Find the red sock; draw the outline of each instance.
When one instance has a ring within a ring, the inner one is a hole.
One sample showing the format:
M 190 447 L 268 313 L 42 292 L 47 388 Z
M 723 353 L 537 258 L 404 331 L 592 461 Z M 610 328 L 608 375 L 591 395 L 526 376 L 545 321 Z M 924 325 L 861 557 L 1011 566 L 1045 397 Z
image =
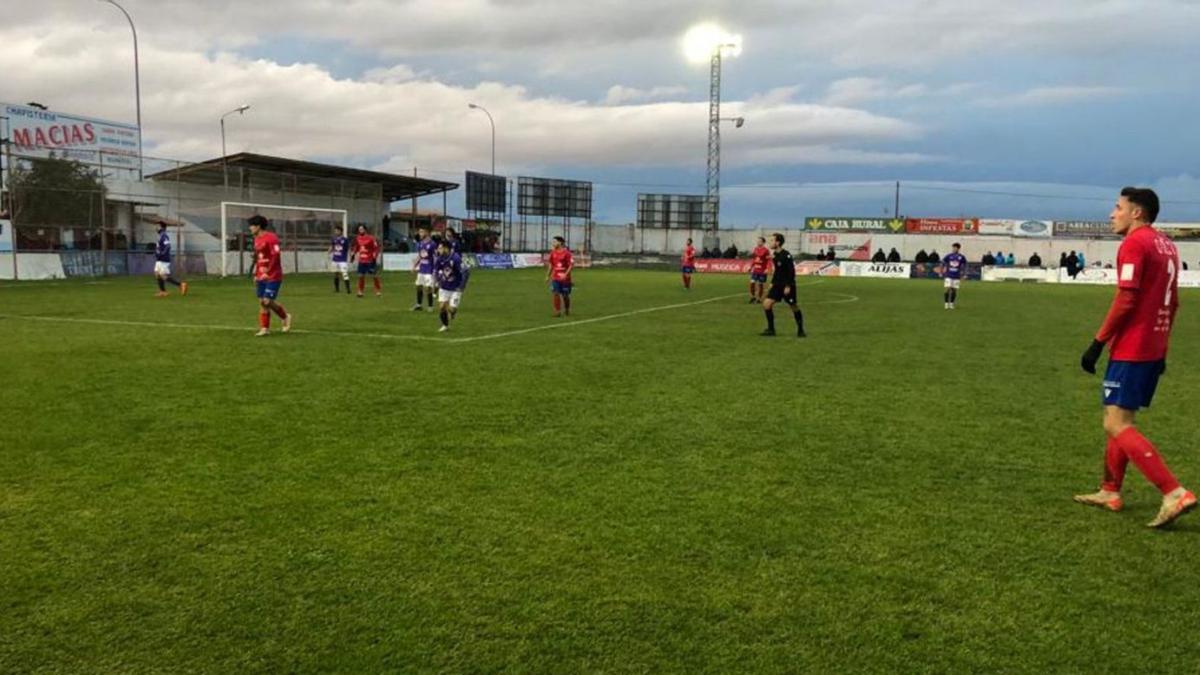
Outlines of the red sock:
M 269 328 L 270 320 L 270 312 L 264 309 L 260 310 L 259 317 L 259 324 L 261 328 L 265 329 Z
M 359 277 L 358 282 L 358 293 L 362 293 L 365 287 L 365 277 Z
M 275 304 L 272 308 L 273 310 L 281 319 L 286 320 L 287 318 L 287 313 L 285 309 L 281 305 Z
M 1115 442 L 1148 480 L 1156 486 L 1164 495 L 1172 491 L 1181 485 L 1165 464 L 1154 445 L 1147 439 L 1134 427 L 1129 427 L 1115 438 Z
M 377 292 L 381 291 L 381 281 L 379 277 L 375 277 L 373 278 L 374 284 L 374 288 Z
M 557 295 L 553 295 L 553 303 L 554 309 L 556 313 L 561 312 L 561 298 Z
M 1109 438 L 1107 442 L 1105 452 L 1105 465 L 1104 480 L 1101 487 L 1105 491 L 1117 492 L 1121 491 L 1128 462 L 1128 457 L 1121 449 L 1114 439 Z

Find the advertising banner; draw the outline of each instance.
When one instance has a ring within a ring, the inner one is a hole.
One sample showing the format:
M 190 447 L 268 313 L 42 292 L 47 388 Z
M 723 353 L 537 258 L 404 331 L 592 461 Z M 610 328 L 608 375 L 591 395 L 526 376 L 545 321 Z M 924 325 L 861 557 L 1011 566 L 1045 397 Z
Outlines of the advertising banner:
M 10 220 L 0 220 L 0 252 L 11 252 L 13 249 L 13 234 Z
M 696 260 L 696 268 L 697 272 L 710 273 L 728 273 L 747 274 L 751 271 L 752 259 L 705 259 L 701 258 Z
M 941 263 L 913 263 L 911 266 L 911 278 L 918 279 L 927 278 L 938 279 L 942 278 L 942 268 Z M 972 263 L 968 262 L 966 270 L 966 280 L 980 280 L 982 273 L 982 265 L 978 263 Z
M 975 218 L 910 218 L 905 221 L 906 233 L 915 234 L 975 234 L 978 230 L 979 221 Z
M 841 270 L 841 276 L 854 277 L 885 278 L 910 278 L 911 268 L 910 263 L 879 263 L 857 262 L 842 262 L 839 266 Z
M 1180 288 L 1200 288 L 1200 271 L 1182 271 L 1179 273 L 1178 284 Z
M 1004 219 L 980 219 L 978 226 L 978 234 L 985 235 L 994 235 L 1011 236 L 1014 228 L 1020 221 Z
M 905 221 L 898 219 L 864 217 L 833 217 L 820 216 L 806 218 L 805 225 L 806 230 L 825 230 L 855 232 L 884 232 L 899 233 L 905 231 Z
M 79 160 L 85 163 L 102 164 L 136 169 L 139 152 L 137 126 L 40 109 L 22 105 L 0 104 L 9 122 L 14 153 L 24 156 L 47 157 L 53 152 L 55 156 Z
M 1017 281 L 1056 282 L 1058 271 L 1038 268 L 1027 268 L 987 266 L 982 269 L 982 281 Z
M 1117 282 L 1117 270 L 1110 269 L 1090 267 L 1079 271 L 1074 278 L 1070 276 L 1065 268 L 1060 268 L 1058 279 L 1059 283 L 1075 284 L 1096 284 L 1115 285 Z
M 1053 229 L 1053 223 L 1049 221 L 1028 220 L 1019 222 L 1013 227 L 1012 234 L 1017 237 L 1042 238 L 1048 238 L 1052 235 Z
M 542 254 L 536 254 L 523 253 L 521 254 L 512 254 L 513 266 L 519 269 L 535 267 L 542 267 L 545 263 Z
M 1109 221 L 1053 221 L 1053 235 L 1059 237 L 1083 237 L 1087 238 L 1102 237 L 1114 237 Z
M 805 261 L 795 263 L 796 272 L 796 276 L 840 276 L 840 270 L 836 261 Z
M 1183 239 L 1196 239 L 1200 238 L 1200 223 L 1156 223 L 1154 227 L 1165 234 L 1169 237 L 1176 240 Z
M 512 254 L 491 254 L 481 253 L 475 255 L 476 261 L 476 265 L 481 268 L 490 269 L 512 269 L 515 267 Z

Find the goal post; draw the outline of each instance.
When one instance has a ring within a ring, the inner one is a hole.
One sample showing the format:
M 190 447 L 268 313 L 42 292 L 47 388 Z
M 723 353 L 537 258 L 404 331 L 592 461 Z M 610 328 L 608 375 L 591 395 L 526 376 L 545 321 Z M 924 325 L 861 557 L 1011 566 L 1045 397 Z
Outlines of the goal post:
M 269 221 L 280 240 L 284 254 L 284 266 L 290 272 L 315 272 L 328 268 L 328 258 L 321 259 L 317 254 L 326 252 L 337 227 L 341 227 L 344 234 L 349 237 L 348 211 L 343 209 L 222 201 L 220 205 L 221 277 L 231 274 L 244 274 L 253 266 L 252 247 L 248 247 L 249 238 L 247 220 L 253 215 L 261 215 Z

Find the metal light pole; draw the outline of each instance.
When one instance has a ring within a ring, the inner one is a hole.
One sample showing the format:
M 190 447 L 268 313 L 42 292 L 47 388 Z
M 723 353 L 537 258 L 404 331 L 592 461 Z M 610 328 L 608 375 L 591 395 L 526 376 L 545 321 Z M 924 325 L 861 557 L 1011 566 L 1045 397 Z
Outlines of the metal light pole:
M 223 114 L 220 118 L 220 122 L 222 149 L 222 163 L 224 183 L 224 188 L 227 192 L 228 186 L 227 158 L 226 145 L 225 120 L 226 117 L 235 113 L 240 115 L 250 108 L 250 104 L 245 104 Z
M 720 43 L 713 48 L 710 63 L 710 96 L 706 194 L 704 217 L 704 228 L 709 233 L 715 235 L 719 225 L 720 179 L 720 130 L 721 76 L 722 52 L 726 49 L 736 49 L 738 45 L 731 43 Z M 745 122 L 743 118 L 730 118 L 735 120 L 742 119 L 736 126 L 740 127 Z
M 473 103 L 469 103 L 469 108 L 483 111 L 487 116 L 491 125 L 491 174 L 495 176 L 495 126 L 494 121 L 489 111 L 483 107 Z
M 98 0 L 112 5 L 120 10 L 129 23 L 133 36 L 135 75 L 135 88 L 138 137 L 138 160 L 139 182 L 144 178 L 142 138 L 142 123 L 140 93 L 140 70 L 137 33 L 133 20 L 126 10 L 114 0 Z

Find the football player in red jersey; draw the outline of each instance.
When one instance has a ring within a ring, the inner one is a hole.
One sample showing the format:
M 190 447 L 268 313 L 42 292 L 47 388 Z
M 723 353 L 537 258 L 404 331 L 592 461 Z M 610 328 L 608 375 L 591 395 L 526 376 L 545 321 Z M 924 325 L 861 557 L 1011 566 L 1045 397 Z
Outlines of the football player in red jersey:
M 1159 211 L 1158 196 L 1150 188 L 1123 188 L 1110 218 L 1113 232 L 1124 237 L 1117 256 L 1118 290 L 1103 324 L 1081 359 L 1081 368 L 1092 374 L 1106 344 L 1111 352 L 1102 387 L 1104 410 L 1103 426 L 1107 436 L 1104 478 L 1099 491 L 1075 496 L 1077 502 L 1119 512 L 1124 506 L 1120 493 L 1127 465 L 1131 461 L 1163 495 L 1159 513 L 1148 525 L 1155 528 L 1165 526 L 1197 505 L 1196 495 L 1182 487 L 1151 442 L 1140 433 L 1134 424 L 1137 409 L 1150 406 L 1160 376 L 1164 372 L 1169 339 L 1178 307 L 1178 276 L 1181 269 L 1177 248 L 1171 240 L 1153 227 Z
M 564 315 L 570 316 L 571 300 L 571 295 L 573 288 L 573 283 L 571 274 L 573 270 L 573 256 L 570 250 L 566 247 L 564 238 L 560 236 L 554 236 L 551 251 L 547 257 L 547 272 L 546 279 L 550 282 L 553 295 L 554 317 L 559 317 Z
M 681 263 L 681 271 L 684 288 L 690 290 L 691 286 L 691 278 L 695 271 L 695 264 L 696 254 L 692 239 L 688 238 L 682 254 Z
M 360 224 L 357 229 L 357 235 L 353 244 L 353 252 L 358 256 L 358 286 L 357 297 L 363 297 L 365 286 L 365 279 L 368 274 L 373 276 L 374 287 L 376 296 L 382 296 L 381 286 L 380 271 L 378 260 L 381 251 L 378 242 L 368 231 L 365 225 Z
M 282 331 L 286 333 L 291 329 L 292 317 L 277 300 L 283 278 L 280 243 L 278 237 L 269 230 L 269 221 L 261 215 L 255 215 L 247 220 L 253 240 L 255 259 L 254 275 L 256 283 L 256 294 L 260 303 L 259 320 L 260 329 L 255 336 L 264 336 L 269 335 L 270 316 L 273 311 L 283 322 Z
M 753 250 L 750 277 L 750 304 L 762 303 L 765 293 L 765 286 L 772 257 L 772 253 L 766 245 L 766 240 L 762 237 L 758 237 L 756 246 Z

